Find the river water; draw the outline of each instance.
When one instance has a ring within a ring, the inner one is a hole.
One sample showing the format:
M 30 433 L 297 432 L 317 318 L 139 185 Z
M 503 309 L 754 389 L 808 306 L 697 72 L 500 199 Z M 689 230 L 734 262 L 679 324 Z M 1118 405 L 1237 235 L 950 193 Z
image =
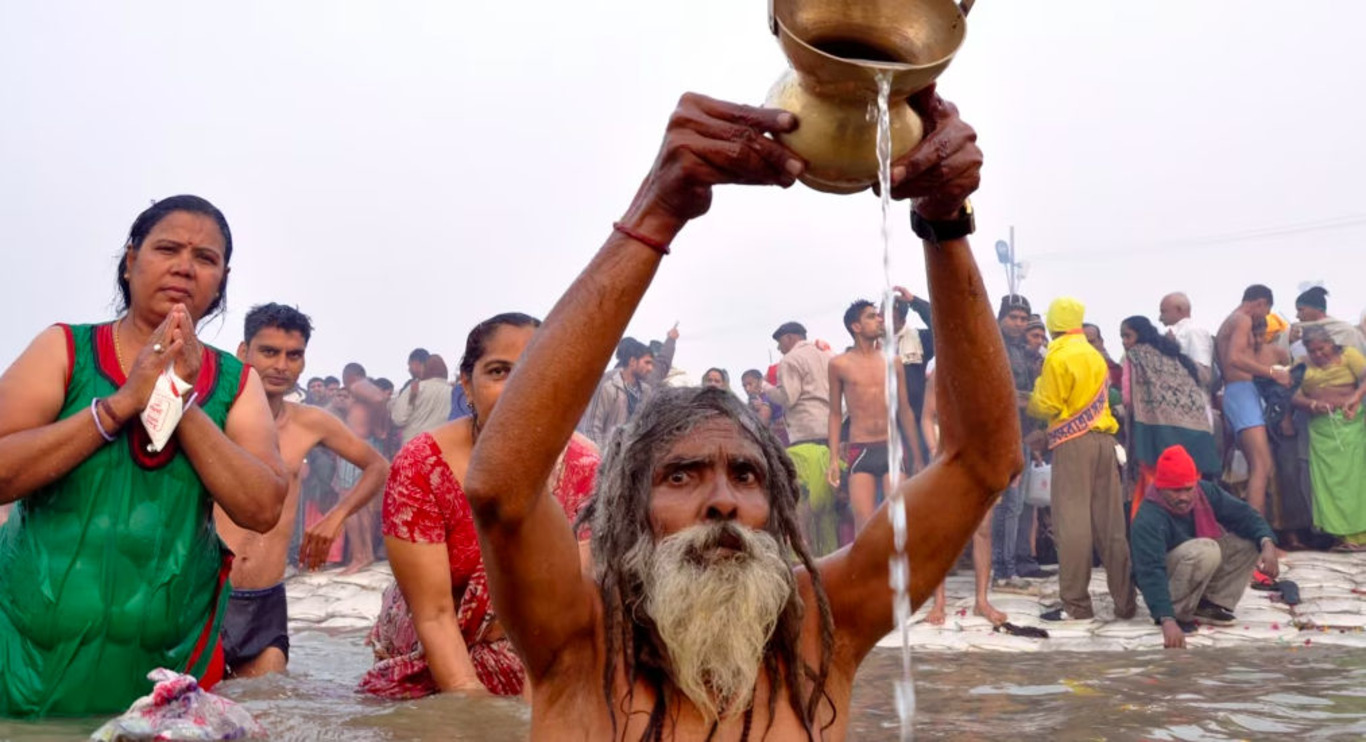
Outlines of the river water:
M 917 698 L 916 739 L 996 740 L 1227 740 L 1296 737 L 1300 740 L 1357 740 L 1366 738 L 1366 650 L 1332 647 L 1274 646 L 1162 652 L 916 653 Z M 413 702 L 381 702 L 352 692 L 357 680 L 372 659 L 359 632 L 330 635 L 314 631 L 295 635 L 290 676 L 231 682 L 219 687 L 223 694 L 244 703 L 276 740 L 298 741 L 481 740 L 489 742 L 525 740 L 529 715 L 522 702 L 484 698 L 436 697 Z M 899 650 L 877 649 L 862 668 L 856 688 L 849 740 L 892 740 L 898 738 L 898 718 L 890 690 L 901 674 Z M 0 721 L 0 741 L 81 740 L 101 722 L 68 720 L 27 723 Z

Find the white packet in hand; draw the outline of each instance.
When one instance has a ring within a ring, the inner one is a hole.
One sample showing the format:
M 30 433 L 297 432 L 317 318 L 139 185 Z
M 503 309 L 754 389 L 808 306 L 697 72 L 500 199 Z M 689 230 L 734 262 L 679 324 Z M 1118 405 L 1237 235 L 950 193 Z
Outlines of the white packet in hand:
M 150 437 L 149 452 L 158 453 L 165 447 L 183 415 L 184 403 L 182 396 L 192 388 L 192 384 L 181 379 L 173 373 L 173 366 L 168 366 L 164 373 L 159 377 L 147 405 L 139 416 Z

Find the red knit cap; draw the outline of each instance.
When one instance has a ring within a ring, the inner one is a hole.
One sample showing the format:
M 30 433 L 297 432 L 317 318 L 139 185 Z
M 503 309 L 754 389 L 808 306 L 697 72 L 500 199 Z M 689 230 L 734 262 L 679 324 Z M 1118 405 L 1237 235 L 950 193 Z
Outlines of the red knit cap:
M 1199 481 L 1199 472 L 1193 459 L 1181 445 L 1175 445 L 1166 449 L 1160 456 L 1157 462 L 1153 485 L 1158 489 L 1185 489 L 1193 486 Z

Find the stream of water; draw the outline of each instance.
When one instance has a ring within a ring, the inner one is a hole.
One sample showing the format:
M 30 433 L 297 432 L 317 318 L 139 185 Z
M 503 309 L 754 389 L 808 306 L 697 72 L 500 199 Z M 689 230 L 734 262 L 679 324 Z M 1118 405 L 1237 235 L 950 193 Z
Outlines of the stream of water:
M 875 115 L 877 126 L 876 149 L 881 203 L 884 281 L 883 311 L 885 332 L 883 347 L 886 360 L 886 395 L 888 416 L 888 445 L 890 477 L 888 516 L 893 529 L 894 551 L 889 567 L 895 622 L 901 633 L 902 676 L 894 681 L 894 695 L 902 741 L 913 738 L 915 707 L 916 703 L 909 632 L 909 620 L 912 613 L 909 593 L 910 565 L 906 557 L 907 525 L 901 490 L 898 486 L 902 470 L 902 437 L 898 422 L 898 384 L 901 362 L 892 319 L 896 298 L 892 270 L 890 224 L 891 157 L 892 149 L 889 101 L 892 76 L 890 71 L 878 71 L 876 75 L 878 90 Z

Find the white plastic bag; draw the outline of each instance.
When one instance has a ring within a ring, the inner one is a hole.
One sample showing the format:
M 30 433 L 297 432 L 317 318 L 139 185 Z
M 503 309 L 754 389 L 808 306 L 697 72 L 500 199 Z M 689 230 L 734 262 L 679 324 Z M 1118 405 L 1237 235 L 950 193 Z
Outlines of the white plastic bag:
M 1235 484 L 1244 482 L 1249 479 L 1249 467 L 1246 459 L 1241 450 L 1235 448 L 1228 469 L 1225 475 L 1225 480 L 1230 484 Z
M 184 408 L 183 395 L 192 388 L 192 384 L 180 379 L 169 366 L 164 373 L 159 376 L 150 398 L 140 417 L 149 435 L 150 441 L 149 452 L 158 453 L 163 449 L 174 432 L 183 414 Z
M 1051 464 L 1031 463 L 1025 474 L 1020 486 L 1024 488 L 1024 503 L 1029 506 L 1036 507 L 1051 507 Z
M 124 741 L 266 739 L 268 732 L 240 705 L 201 689 L 194 677 L 159 668 L 149 673 L 148 678 L 156 683 L 152 694 L 138 699 L 125 714 L 107 723 L 95 732 L 90 739 L 101 742 Z

